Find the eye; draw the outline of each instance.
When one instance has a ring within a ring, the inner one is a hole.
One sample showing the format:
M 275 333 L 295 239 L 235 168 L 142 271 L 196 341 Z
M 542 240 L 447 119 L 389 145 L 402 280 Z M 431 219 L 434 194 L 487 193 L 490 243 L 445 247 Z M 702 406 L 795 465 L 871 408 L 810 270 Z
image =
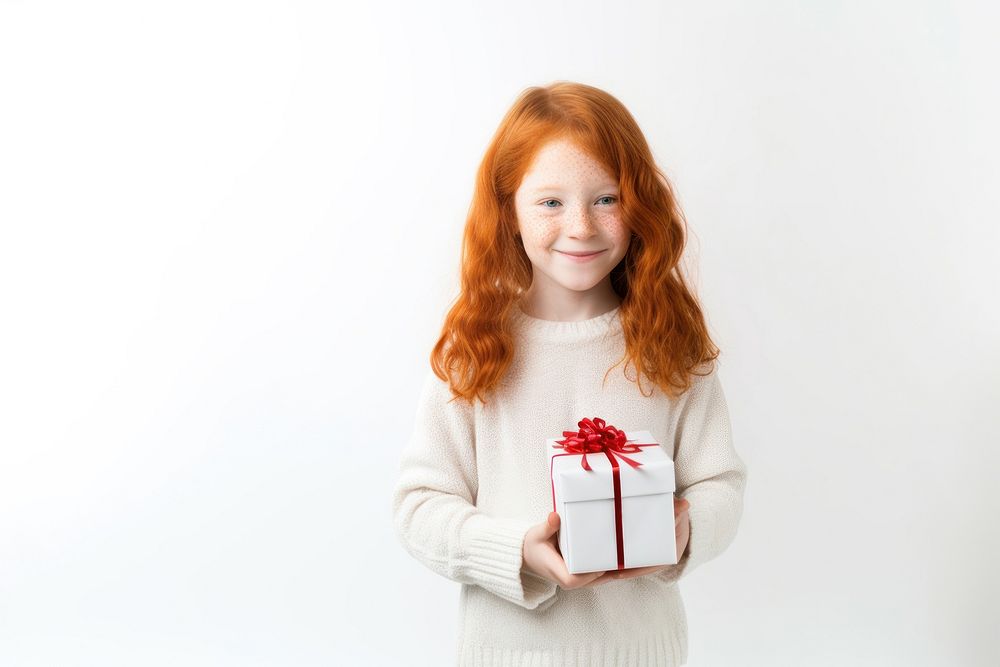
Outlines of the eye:
M 597 201 L 601 201 L 607 199 L 611 199 L 612 201 L 613 202 L 609 202 L 609 205 L 615 201 L 617 201 L 617 198 L 613 196 L 605 196 L 601 198 Z
M 542 202 L 543 206 L 546 207 L 551 208 L 555 208 L 551 206 L 545 206 L 550 202 L 557 202 L 558 204 L 557 200 L 553 199 L 549 199 Z

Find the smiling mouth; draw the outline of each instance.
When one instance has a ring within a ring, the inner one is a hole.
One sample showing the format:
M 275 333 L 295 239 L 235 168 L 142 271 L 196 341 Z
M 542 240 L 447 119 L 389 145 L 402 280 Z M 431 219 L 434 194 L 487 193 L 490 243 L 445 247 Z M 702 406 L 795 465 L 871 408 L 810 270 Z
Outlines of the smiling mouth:
M 601 250 L 590 252 L 571 252 L 556 250 L 560 253 L 577 257 L 585 257 L 595 255 L 605 250 Z

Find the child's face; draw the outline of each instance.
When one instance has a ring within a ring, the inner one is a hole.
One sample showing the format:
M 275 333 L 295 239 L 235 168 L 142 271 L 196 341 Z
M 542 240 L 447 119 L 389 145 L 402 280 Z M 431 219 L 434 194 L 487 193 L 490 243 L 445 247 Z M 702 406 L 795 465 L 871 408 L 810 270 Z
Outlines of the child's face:
M 602 281 L 626 254 L 631 234 L 623 222 L 617 181 L 603 166 L 568 140 L 560 139 L 549 143 L 541 148 L 515 194 L 515 209 L 524 248 L 533 266 L 534 282 L 543 277 L 570 290 L 586 292 Z M 574 259 L 567 252 L 599 252 L 585 261 Z

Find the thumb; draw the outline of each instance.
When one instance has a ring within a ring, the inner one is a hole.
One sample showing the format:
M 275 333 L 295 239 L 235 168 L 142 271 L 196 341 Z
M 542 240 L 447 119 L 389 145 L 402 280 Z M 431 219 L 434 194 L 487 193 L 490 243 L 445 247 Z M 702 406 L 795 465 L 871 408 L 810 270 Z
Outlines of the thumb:
M 548 515 L 545 526 L 545 532 L 544 536 L 547 538 L 553 535 L 558 531 L 560 523 L 560 518 L 557 512 L 550 512 Z

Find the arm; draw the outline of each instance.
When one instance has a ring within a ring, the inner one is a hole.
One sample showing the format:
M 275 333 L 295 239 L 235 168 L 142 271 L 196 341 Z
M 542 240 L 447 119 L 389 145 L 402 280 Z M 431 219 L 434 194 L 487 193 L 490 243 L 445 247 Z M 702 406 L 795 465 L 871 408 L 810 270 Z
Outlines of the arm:
M 554 597 L 556 585 L 523 569 L 522 552 L 524 537 L 533 522 L 492 517 L 478 510 L 475 504 L 478 489 L 473 408 L 461 399 L 448 403 L 452 396 L 447 384 L 430 371 L 425 381 L 419 401 L 414 430 L 399 462 L 399 476 L 393 494 L 393 521 L 397 537 L 411 555 L 435 572 L 457 582 L 477 585 L 521 607 L 531 610 Z
M 690 502 L 689 514 L 690 532 L 688 545 L 678 563 L 663 570 L 656 575 L 670 583 L 688 574 L 695 568 L 721 554 L 735 538 L 743 507 L 743 496 L 747 477 L 746 466 L 733 447 L 730 420 L 726 399 L 715 368 L 709 376 L 696 377 L 688 391 L 677 424 L 674 441 L 677 494 Z

